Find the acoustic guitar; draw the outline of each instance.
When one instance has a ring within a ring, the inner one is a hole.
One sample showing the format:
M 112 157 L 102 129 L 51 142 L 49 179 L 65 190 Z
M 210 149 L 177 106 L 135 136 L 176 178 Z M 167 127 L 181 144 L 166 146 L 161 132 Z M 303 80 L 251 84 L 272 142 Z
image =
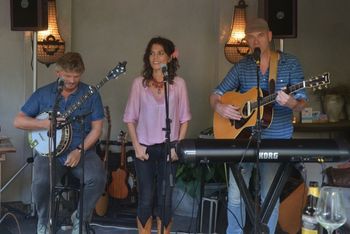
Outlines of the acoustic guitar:
M 260 102 L 260 118 L 262 123 L 262 127 L 266 128 L 269 127 L 273 118 L 273 112 L 272 103 L 274 103 L 278 93 L 267 95 L 260 89 L 254 87 L 245 93 L 229 92 L 225 93 L 221 98 L 221 102 L 225 104 L 230 104 L 239 107 L 239 110 L 242 117 L 241 120 L 234 120 L 225 118 L 215 112 L 213 122 L 214 135 L 216 139 L 234 139 L 243 135 L 247 134 L 247 128 L 250 127 L 255 126 L 257 119 L 257 102 L 258 90 L 262 98 Z M 330 84 L 330 73 L 326 72 L 324 74 L 310 78 L 310 79 L 288 87 L 283 90 L 288 94 L 290 94 L 302 89 L 307 88 L 321 89 L 324 86 Z
M 107 181 L 105 190 L 101 196 L 98 200 L 95 207 L 95 211 L 98 216 L 104 216 L 107 212 L 109 200 L 107 189 L 109 183 L 108 168 L 109 147 L 110 143 L 111 123 L 111 121 L 109 108 L 108 106 L 104 106 L 105 114 L 108 126 L 107 131 L 105 148 L 104 149 L 104 155 L 103 159 L 104 167 L 107 173 Z
M 112 171 L 112 181 L 109 186 L 108 188 L 108 192 L 110 196 L 116 199 L 124 199 L 128 197 L 129 190 L 128 185 L 128 172 L 126 168 L 126 148 L 125 150 L 126 136 L 127 135 L 125 132 L 121 131 L 119 135 L 121 146 L 120 151 L 121 149 L 120 160 L 120 164 L 119 168 L 115 171 Z

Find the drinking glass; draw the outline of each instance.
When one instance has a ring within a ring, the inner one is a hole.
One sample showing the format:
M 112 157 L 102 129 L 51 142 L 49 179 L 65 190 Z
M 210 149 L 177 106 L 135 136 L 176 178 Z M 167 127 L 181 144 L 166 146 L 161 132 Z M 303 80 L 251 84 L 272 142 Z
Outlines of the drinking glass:
M 328 231 L 328 234 L 332 234 L 332 232 L 341 226 L 346 222 L 346 215 L 342 196 L 342 192 L 340 188 L 334 187 L 330 187 L 326 186 L 321 188 L 320 192 L 320 196 L 317 203 L 316 210 L 316 218 L 319 223 Z

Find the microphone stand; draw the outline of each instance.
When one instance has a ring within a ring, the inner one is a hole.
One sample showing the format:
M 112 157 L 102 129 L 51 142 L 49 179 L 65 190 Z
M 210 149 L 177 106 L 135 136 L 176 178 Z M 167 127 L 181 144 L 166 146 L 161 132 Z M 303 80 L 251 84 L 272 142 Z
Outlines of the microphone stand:
M 171 130 L 170 126 L 172 121 L 169 117 L 169 78 L 166 66 L 162 66 L 162 72 L 164 76 L 164 80 L 163 82 L 165 83 L 164 90 L 165 103 L 166 117 L 165 121 L 166 125 L 162 130 L 165 131 L 166 145 L 165 143 L 166 149 L 166 158 L 164 162 L 164 175 L 162 183 L 162 188 L 163 206 L 161 214 L 162 217 L 161 222 L 161 234 L 163 234 L 164 233 L 163 222 L 165 218 L 166 200 L 166 194 L 167 196 L 166 189 L 167 181 L 166 179 L 167 169 L 169 165 L 170 171 L 168 182 L 170 187 L 174 187 L 173 176 L 173 174 L 171 166 L 171 145 L 170 136 Z
M 63 87 L 57 89 L 57 93 L 54 104 L 52 112 L 49 113 L 50 124 L 50 128 L 48 133 L 49 139 L 49 172 L 50 186 L 49 207 L 49 232 L 50 234 L 54 233 L 53 226 L 52 209 L 53 205 L 54 197 L 53 189 L 55 181 L 55 173 L 54 175 L 53 170 L 55 167 L 55 160 L 52 160 L 56 157 L 57 151 L 57 141 L 56 143 L 57 135 L 57 114 L 59 107 L 59 102 L 61 98 L 61 94 Z
M 84 179 L 85 169 L 84 167 L 85 163 L 85 159 L 84 140 L 86 135 L 85 134 L 85 127 L 84 129 L 85 123 L 85 118 L 93 112 L 91 111 L 88 112 L 81 115 L 75 116 L 72 118 L 67 119 L 64 124 L 58 126 L 58 129 L 60 129 L 67 125 L 68 125 L 76 121 L 80 124 L 81 138 L 81 148 L 80 157 L 82 169 L 82 172 L 80 178 L 79 199 L 79 234 L 82 234 L 83 216 L 83 208 L 84 186 L 85 188 Z M 88 230 L 87 223 L 83 224 L 86 225 L 86 230 Z
M 84 189 L 85 185 L 84 184 L 84 175 L 85 167 L 84 169 L 85 159 L 84 141 L 85 137 L 85 118 L 93 112 L 91 110 L 90 112 L 83 114 L 79 116 L 74 117 L 72 121 L 76 120 L 79 124 L 80 122 L 81 140 L 81 150 L 80 154 L 81 154 L 80 158 L 81 162 L 82 170 L 80 178 L 80 191 L 79 198 L 80 196 L 79 205 L 79 234 L 82 234 L 83 216 L 83 207 Z M 86 230 L 88 230 L 87 228 L 86 226 Z M 85 222 L 84 225 L 86 225 Z
M 261 116 L 260 109 L 261 105 L 260 86 L 259 72 L 260 68 L 260 54 L 255 58 L 256 66 L 257 90 L 257 120 L 255 129 L 256 141 L 256 169 L 254 185 L 255 191 L 254 202 L 255 200 L 255 210 L 254 223 L 254 227 L 253 229 L 254 233 L 262 233 L 261 230 L 262 232 L 259 222 L 260 213 L 259 210 L 260 206 L 259 205 L 260 185 L 259 180 L 260 182 L 259 157 L 260 148 L 261 140 L 261 123 L 260 114 Z

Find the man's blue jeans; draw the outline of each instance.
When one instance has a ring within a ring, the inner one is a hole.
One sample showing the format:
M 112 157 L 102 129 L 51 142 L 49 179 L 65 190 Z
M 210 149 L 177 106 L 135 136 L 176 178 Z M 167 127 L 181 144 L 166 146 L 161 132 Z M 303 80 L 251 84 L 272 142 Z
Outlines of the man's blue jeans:
M 228 200 L 228 207 L 227 213 L 228 221 L 227 234 L 237 234 L 243 233 L 243 229 L 245 224 L 245 216 L 246 218 L 245 205 L 243 199 L 240 194 L 240 192 L 232 173 L 230 169 L 229 177 Z M 260 178 L 261 198 L 263 202 L 264 200 L 280 164 L 278 163 L 259 163 L 260 173 Z M 275 233 L 275 229 L 278 221 L 278 217 L 279 199 L 274 208 L 268 223 L 268 226 L 271 234 Z M 254 165 L 253 163 L 241 163 L 242 169 L 241 173 L 246 185 L 248 184 L 251 176 L 252 169 Z
M 83 218 L 84 221 L 88 221 L 98 199 L 100 197 L 104 190 L 106 182 L 106 174 L 101 160 L 94 151 L 88 150 L 85 155 L 84 167 L 84 183 Z M 34 161 L 34 175 L 32 187 L 32 192 L 38 215 L 38 224 L 47 225 L 49 218 L 50 181 L 49 172 L 49 158 L 41 156 L 37 154 Z M 82 159 L 75 168 L 69 168 L 60 164 L 58 160 L 56 162 L 56 167 L 54 170 L 56 177 L 56 181 L 59 181 L 64 174 L 69 170 L 70 170 L 75 177 L 79 179 L 82 171 Z

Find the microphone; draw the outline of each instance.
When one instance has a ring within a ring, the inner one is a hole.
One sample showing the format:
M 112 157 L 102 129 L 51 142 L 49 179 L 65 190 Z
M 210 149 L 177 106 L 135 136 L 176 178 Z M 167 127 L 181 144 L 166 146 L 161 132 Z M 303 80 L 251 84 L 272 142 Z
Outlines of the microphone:
M 57 82 L 57 90 L 60 94 L 62 92 L 64 85 L 64 78 L 60 77 L 58 77 Z
M 257 65 L 260 65 L 260 61 L 261 49 L 258 47 L 257 46 L 254 50 L 253 55 L 253 57 Z
M 166 64 L 161 64 L 160 67 L 161 65 L 161 69 L 164 76 L 165 81 L 166 80 L 168 76 L 168 69 Z

